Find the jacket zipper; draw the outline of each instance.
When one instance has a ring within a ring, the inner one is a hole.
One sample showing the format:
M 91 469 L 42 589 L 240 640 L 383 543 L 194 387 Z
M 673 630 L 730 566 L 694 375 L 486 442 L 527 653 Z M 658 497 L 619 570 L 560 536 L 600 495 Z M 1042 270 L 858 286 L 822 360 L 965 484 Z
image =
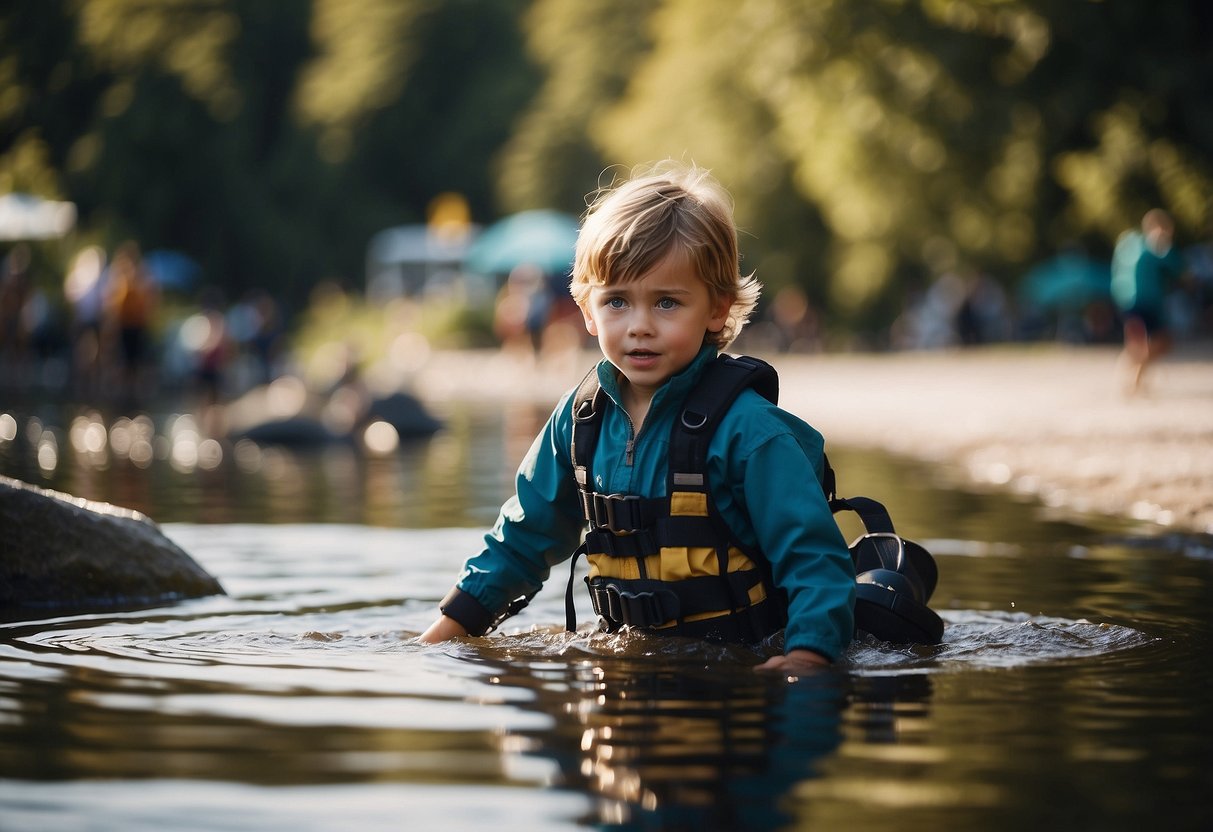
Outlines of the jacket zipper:
M 625 467 L 632 467 L 634 463 L 634 451 L 637 438 L 637 433 L 634 422 L 628 412 L 619 401 L 615 401 L 615 405 L 623 415 L 628 424 L 629 436 L 625 445 Z
M 625 445 L 625 467 L 632 467 L 634 462 L 634 451 L 637 438 L 637 433 L 634 422 L 625 409 L 620 406 L 620 410 L 624 415 L 628 425 L 629 431 L 629 435 Z

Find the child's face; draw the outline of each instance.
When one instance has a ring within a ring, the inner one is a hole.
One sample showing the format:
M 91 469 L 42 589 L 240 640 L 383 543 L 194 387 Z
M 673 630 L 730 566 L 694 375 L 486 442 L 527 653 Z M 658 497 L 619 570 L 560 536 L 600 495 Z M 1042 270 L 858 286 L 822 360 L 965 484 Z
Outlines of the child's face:
M 595 336 L 605 357 L 622 372 L 635 392 L 650 395 L 668 379 L 686 367 L 698 354 L 707 332 L 718 331 L 725 325 L 731 302 L 729 297 L 714 298 L 687 255 L 679 250 L 675 250 L 636 281 L 592 288 L 582 309 L 588 331 Z

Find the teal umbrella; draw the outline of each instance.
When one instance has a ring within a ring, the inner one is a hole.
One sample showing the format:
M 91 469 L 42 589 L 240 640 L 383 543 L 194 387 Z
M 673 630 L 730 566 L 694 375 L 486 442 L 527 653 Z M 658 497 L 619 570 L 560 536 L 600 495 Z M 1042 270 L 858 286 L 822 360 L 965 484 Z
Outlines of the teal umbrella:
M 1041 309 L 1064 311 L 1080 310 L 1091 303 L 1110 299 L 1110 265 L 1096 261 L 1081 254 L 1066 252 L 1036 266 L 1025 275 L 1020 287 L 1020 295 L 1026 302 Z
M 540 209 L 521 212 L 508 216 L 490 226 L 476 238 L 470 247 L 465 262 L 466 269 L 481 274 L 505 274 L 522 265 L 534 265 L 546 274 L 567 274 L 571 269 L 579 226 L 575 217 L 558 211 Z

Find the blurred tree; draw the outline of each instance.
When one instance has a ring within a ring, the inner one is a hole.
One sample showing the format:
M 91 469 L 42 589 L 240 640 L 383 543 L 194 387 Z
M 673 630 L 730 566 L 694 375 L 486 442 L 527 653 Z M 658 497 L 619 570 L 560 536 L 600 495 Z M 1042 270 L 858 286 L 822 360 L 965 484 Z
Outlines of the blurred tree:
M 63 0 L 43 3 L 15 3 L 0 7 L 0 190 L 28 190 L 47 197 L 68 197 L 63 173 L 67 165 L 67 150 L 80 135 L 91 116 L 92 104 L 108 86 L 107 78 L 97 76 L 86 54 L 64 47 L 73 41 L 75 24 L 66 13 Z
M 463 191 L 487 219 L 494 211 L 488 161 L 507 136 L 515 114 L 537 83 L 522 48 L 516 23 L 526 0 L 409 0 L 287 2 L 263 0 L 49 0 L 20 0 L 0 10 L 0 178 L 49 196 L 69 196 L 80 205 L 82 226 L 101 229 L 111 244 L 130 235 L 147 247 L 181 248 L 203 263 L 208 279 L 234 297 L 253 285 L 273 289 L 287 305 L 304 303 L 312 286 L 324 278 L 360 286 L 367 239 L 383 226 L 422 219 L 427 202 L 442 191 Z
M 478 221 L 531 206 L 582 212 L 586 194 L 641 162 L 675 156 L 711 167 L 735 196 L 746 262 L 772 289 L 796 283 L 847 325 L 878 328 L 894 316 L 909 285 L 970 265 L 1009 281 L 1066 239 L 1078 237 L 1105 249 L 1151 205 L 1165 206 L 1177 217 L 1180 238 L 1208 231 L 1213 181 L 1213 110 L 1206 105 L 1213 74 L 1213 5 L 1197 0 L 1114 3 L 1095 0 L 550 0 L 161 0 L 14 0 L 0 7 L 0 185 L 77 201 L 83 231 L 187 250 L 231 296 L 259 284 L 296 303 L 325 277 L 359 285 L 366 240 L 383 226 L 423 220 L 426 205 L 440 192 L 462 192 Z
M 535 0 L 525 16 L 528 50 L 543 71 L 543 85 L 501 152 L 497 172 L 503 206 L 510 212 L 542 207 L 558 208 L 577 215 L 585 211 L 587 194 L 600 185 L 609 184 L 611 176 L 599 144 L 593 140 L 598 117 L 620 99 L 638 62 L 653 48 L 644 23 L 661 0 L 586 0 L 572 4 L 561 0 Z
M 768 280 L 766 265 L 773 262 L 775 283 L 794 279 L 821 297 L 854 323 L 890 316 L 909 281 L 972 265 L 1009 280 L 1065 238 L 1085 235 L 1106 246 L 1150 204 L 1167 205 L 1193 233 L 1210 220 L 1208 199 L 1213 139 L 1206 99 L 1211 73 L 1209 7 L 1195 0 L 1171 0 L 1145 5 L 1018 0 L 873 0 L 861 3 L 789 0 L 667 0 L 638 6 L 651 46 L 630 35 L 617 66 L 629 68 L 625 89 L 602 97 L 602 80 L 558 95 L 551 91 L 584 78 L 574 70 L 581 50 L 606 55 L 610 35 L 570 16 L 544 57 L 553 75 L 516 140 L 535 153 L 580 128 L 605 161 L 624 164 L 665 157 L 688 158 L 712 168 L 735 195 L 746 246 Z M 532 46 L 543 46 L 541 26 L 532 26 Z M 561 4 L 552 4 L 549 27 Z
M 975 20 L 967 37 L 955 37 L 932 3 L 883 2 L 856 4 L 671 0 L 655 20 L 659 45 L 601 134 L 604 142 L 620 156 L 678 155 L 689 148 L 733 186 L 742 223 L 761 204 L 773 178 L 789 169 L 796 193 L 779 198 L 808 201 L 831 232 L 825 253 L 809 235 L 784 243 L 807 274 L 822 260 L 830 274 L 831 304 L 843 313 L 857 314 L 880 299 L 901 263 L 918 263 L 932 270 L 951 268 L 960 257 L 1005 262 L 1026 258 L 1034 243 L 1032 215 L 1041 165 L 1035 146 L 1041 123 L 1030 111 L 1017 108 L 994 73 L 1028 72 L 1048 43 L 1042 20 L 1010 3 L 998 4 L 1011 21 L 1001 28 Z
M 424 221 L 426 208 L 438 193 L 459 192 L 468 200 L 474 219 L 486 223 L 505 210 L 497 198 L 492 170 L 493 158 L 508 141 L 519 114 L 534 95 L 541 78 L 526 56 L 519 24 L 529 0 L 423 0 L 424 12 L 413 17 L 408 38 L 425 48 L 402 47 L 407 64 L 398 71 L 406 79 L 388 104 L 370 113 L 358 135 L 351 166 L 372 195 L 396 205 L 396 220 Z M 390 6 L 400 0 L 379 0 Z

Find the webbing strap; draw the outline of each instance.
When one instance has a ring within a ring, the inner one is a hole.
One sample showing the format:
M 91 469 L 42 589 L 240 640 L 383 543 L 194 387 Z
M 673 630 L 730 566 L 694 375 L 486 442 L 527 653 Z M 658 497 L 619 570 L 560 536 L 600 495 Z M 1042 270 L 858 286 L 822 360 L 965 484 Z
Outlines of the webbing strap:
M 605 554 L 612 557 L 629 557 L 642 558 L 659 554 L 661 549 L 669 547 L 701 547 L 716 548 L 720 542 L 720 528 L 710 517 L 698 516 L 666 516 L 645 527 L 618 534 L 604 527 L 593 528 L 587 531 L 584 540 L 587 554 Z
M 566 621 L 566 631 L 575 632 L 577 628 L 575 603 L 573 595 L 577 560 L 585 551 L 584 545 L 576 550 L 570 559 L 570 571 L 566 591 L 565 603 Z
M 778 398 L 778 375 L 768 363 L 752 357 L 722 355 L 706 367 L 699 382 L 687 397 L 680 415 L 675 421 L 672 431 L 670 450 L 670 464 L 671 478 L 679 474 L 703 474 L 706 467 L 707 447 L 717 426 L 737 396 L 747 387 L 752 387 L 774 404 Z M 675 483 L 671 480 L 671 491 Z
M 888 511 L 883 504 L 871 498 L 865 497 L 851 497 L 843 499 L 835 498 L 829 502 L 832 513 L 847 510 L 854 511 L 860 518 L 868 533 L 895 533 L 895 529 Z
M 578 486 L 582 491 L 592 490 L 590 479 L 589 470 L 601 427 L 605 393 L 599 384 L 595 367 L 584 377 L 574 396 L 572 413 L 573 419 L 570 453 Z
M 736 603 L 736 598 L 748 596 L 749 590 L 763 580 L 760 571 L 755 569 L 718 576 L 699 576 L 675 582 L 646 579 L 593 578 L 588 581 L 594 610 L 614 627 L 624 624 L 643 627 L 655 627 L 672 620 L 716 612 L 723 614 L 736 612 L 745 607 Z

